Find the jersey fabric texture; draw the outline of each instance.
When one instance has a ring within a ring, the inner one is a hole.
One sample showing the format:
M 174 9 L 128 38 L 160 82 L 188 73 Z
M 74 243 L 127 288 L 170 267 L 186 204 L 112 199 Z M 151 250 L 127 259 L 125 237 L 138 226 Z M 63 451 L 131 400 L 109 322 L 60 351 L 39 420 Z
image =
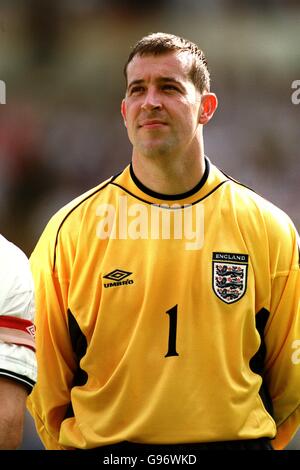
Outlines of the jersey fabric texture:
M 187 193 L 171 197 L 158 194 L 144 187 L 136 178 L 131 167 L 66 205 L 50 220 L 31 257 L 31 264 L 36 287 L 38 380 L 29 399 L 29 407 L 42 440 L 47 449 L 92 448 L 124 441 L 149 444 L 170 444 L 270 438 L 275 448 L 283 448 L 295 434 L 300 421 L 300 369 L 299 258 L 296 230 L 287 215 L 249 189 L 229 178 L 206 159 L 205 174 L 197 186 Z
M 0 235 L 0 259 L 1 263 L 0 274 L 0 283 L 1 287 L 0 300 L 0 376 L 10 378 L 25 386 L 30 392 L 36 380 L 36 365 L 34 331 L 33 319 L 34 317 L 34 292 L 32 275 L 30 269 L 29 262 L 26 256 L 20 249 Z

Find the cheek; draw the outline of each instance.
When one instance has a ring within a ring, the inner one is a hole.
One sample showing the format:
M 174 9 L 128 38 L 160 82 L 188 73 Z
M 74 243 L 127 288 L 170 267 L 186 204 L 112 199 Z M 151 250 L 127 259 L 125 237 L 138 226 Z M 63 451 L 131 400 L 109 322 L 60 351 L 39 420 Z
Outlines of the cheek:
M 193 127 L 198 125 L 199 123 L 199 106 L 194 106 L 190 108 L 188 115 L 188 119 L 189 119 L 191 124 Z
M 127 125 L 131 125 L 136 121 L 138 113 L 137 107 L 132 106 L 128 106 L 126 110 L 126 117 Z
M 198 121 L 198 116 L 197 112 L 189 107 L 184 108 L 181 113 L 181 117 L 182 127 L 187 130 L 191 130 L 197 125 Z
M 127 109 L 126 118 L 126 128 L 129 139 L 132 143 L 132 138 L 134 138 L 136 125 L 135 126 L 136 120 L 136 115 L 134 114 L 132 109 Z
M 174 107 L 175 112 L 182 118 L 186 120 L 193 121 L 198 117 L 199 106 L 194 102 L 186 101 L 186 100 L 183 102 L 177 102 Z

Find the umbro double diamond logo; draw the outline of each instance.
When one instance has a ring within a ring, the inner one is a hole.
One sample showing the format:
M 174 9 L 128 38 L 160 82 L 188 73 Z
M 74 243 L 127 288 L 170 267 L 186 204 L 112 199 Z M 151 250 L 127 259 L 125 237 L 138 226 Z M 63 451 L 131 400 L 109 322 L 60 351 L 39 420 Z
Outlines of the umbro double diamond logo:
M 103 283 L 105 288 L 114 287 L 125 285 L 133 284 L 135 282 L 131 279 L 125 279 L 128 278 L 131 274 L 132 276 L 132 272 L 125 271 L 120 269 L 116 269 L 103 276 L 104 279 L 107 279 L 114 282 Z

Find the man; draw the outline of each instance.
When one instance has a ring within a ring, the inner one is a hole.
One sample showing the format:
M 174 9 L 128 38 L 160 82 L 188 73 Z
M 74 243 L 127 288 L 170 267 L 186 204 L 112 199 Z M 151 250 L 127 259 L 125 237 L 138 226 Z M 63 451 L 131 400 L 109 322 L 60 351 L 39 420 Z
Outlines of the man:
M 0 235 L 0 258 L 1 262 L 0 275 L 1 294 L 0 301 L 0 450 L 17 449 L 22 441 L 24 416 L 25 412 L 27 395 L 31 390 L 36 380 L 36 363 L 33 319 L 34 313 L 34 304 L 33 283 L 28 260 L 24 253 L 13 244 Z
M 186 449 L 271 449 L 270 440 L 275 448 L 284 448 L 296 431 L 300 418 L 300 364 L 299 263 L 296 231 L 288 216 L 250 190 L 222 173 L 204 155 L 203 126 L 210 121 L 217 106 L 217 98 L 210 90 L 208 69 L 203 52 L 193 43 L 169 34 L 155 33 L 140 40 L 131 52 L 125 68 L 127 88 L 122 105 L 122 115 L 133 147 L 132 162 L 125 170 L 65 206 L 50 221 L 32 256 L 32 268 L 37 289 L 37 313 L 36 317 L 39 377 L 30 399 L 30 407 L 42 440 L 48 449 L 120 449 L 137 452 L 137 447 L 154 452 L 158 448 Z

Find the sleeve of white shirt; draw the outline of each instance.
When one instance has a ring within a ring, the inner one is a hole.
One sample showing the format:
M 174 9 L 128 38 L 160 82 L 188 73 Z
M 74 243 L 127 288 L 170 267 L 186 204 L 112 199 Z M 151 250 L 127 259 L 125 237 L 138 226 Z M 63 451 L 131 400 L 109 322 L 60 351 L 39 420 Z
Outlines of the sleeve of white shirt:
M 30 392 L 36 381 L 37 370 L 35 353 L 34 330 L 33 319 L 34 321 L 34 292 L 33 281 L 27 256 L 20 249 L 0 235 L 0 351 L 0 376 L 12 378 L 25 386 Z

